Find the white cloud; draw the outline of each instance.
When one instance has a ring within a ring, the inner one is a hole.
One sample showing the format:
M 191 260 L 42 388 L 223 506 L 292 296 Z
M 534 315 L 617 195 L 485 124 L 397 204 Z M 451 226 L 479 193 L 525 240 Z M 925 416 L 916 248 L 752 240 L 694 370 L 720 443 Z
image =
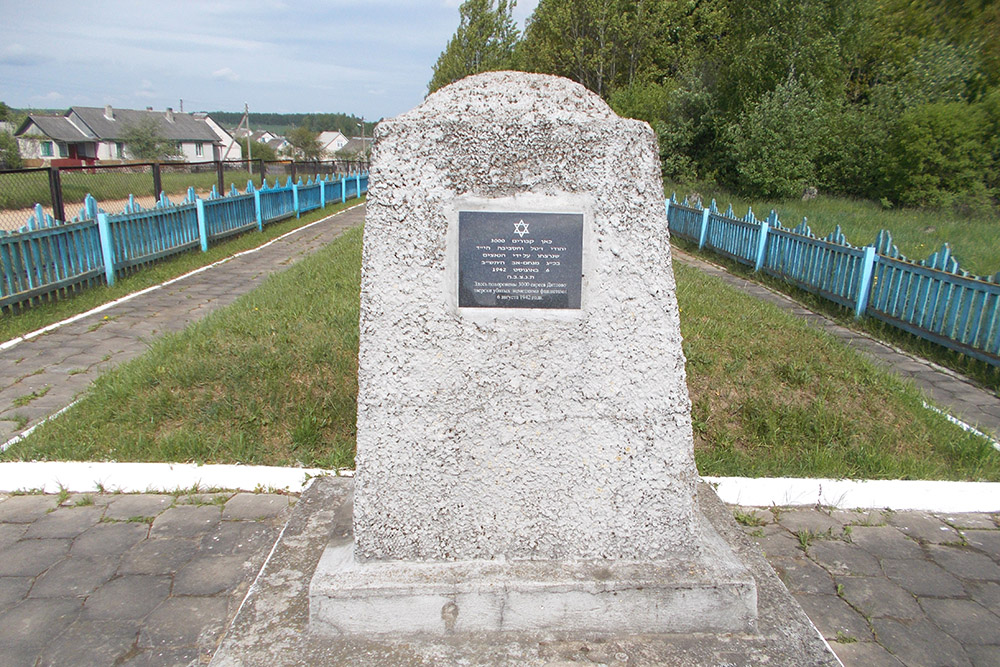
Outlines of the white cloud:
M 212 72 L 212 77 L 216 79 L 223 79 L 232 82 L 236 82 L 240 80 L 240 76 L 229 67 L 224 67 Z

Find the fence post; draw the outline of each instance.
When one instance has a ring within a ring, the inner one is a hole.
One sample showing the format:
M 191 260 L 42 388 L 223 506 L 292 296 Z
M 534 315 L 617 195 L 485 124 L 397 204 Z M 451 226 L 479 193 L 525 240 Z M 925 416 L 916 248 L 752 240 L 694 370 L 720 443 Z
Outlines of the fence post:
M 754 271 L 759 272 L 763 265 L 765 257 L 767 235 L 770 227 L 767 221 L 761 221 L 760 236 L 756 256 L 755 268 Z
M 699 236 L 699 249 L 703 249 L 706 242 L 710 210 L 709 208 L 705 208 L 703 212 L 702 223 Z
M 160 195 L 162 192 L 162 184 L 160 166 L 158 162 L 154 162 L 152 165 L 153 187 L 154 190 L 153 195 L 155 199 L 159 200 Z
M 361 172 L 359 171 L 356 175 L 356 195 L 360 200 L 361 194 Z
M 115 273 L 113 255 L 113 245 L 110 225 L 107 214 L 102 212 L 97 215 L 98 228 L 106 279 L 107 284 L 110 286 L 114 285 L 115 279 Z
M 207 252 L 208 248 L 208 242 L 206 218 L 205 213 L 204 200 L 199 197 L 195 200 L 199 233 L 202 252 Z
M 346 192 L 346 181 L 347 179 L 345 175 L 341 179 L 341 203 L 346 203 L 347 199 Z
M 294 182 L 292 186 L 293 198 L 293 207 L 296 215 L 296 219 L 300 217 L 299 192 L 299 184 Z
M 876 251 L 874 246 L 866 246 L 864 249 L 864 255 L 862 260 L 861 273 L 858 285 L 858 293 L 856 299 L 855 318 L 860 319 L 864 314 L 867 308 L 876 258 Z
M 61 175 L 58 167 L 49 167 L 48 171 L 51 202 L 54 220 L 66 221 L 65 215 L 61 183 Z
M 261 193 L 259 189 L 254 190 L 255 207 L 258 226 L 258 230 L 262 231 L 263 229 L 262 208 L 261 203 Z
M 226 191 L 224 181 L 224 177 L 223 164 L 221 160 L 216 160 L 215 162 L 216 166 L 218 187 L 218 192 L 225 194 Z
M 668 196 L 665 203 L 665 212 L 667 220 L 668 228 L 669 230 L 670 222 L 669 218 L 671 205 L 671 200 Z
M 320 194 L 320 209 L 325 208 L 326 204 L 325 187 L 325 183 L 326 183 L 325 179 L 319 178 Z
M 290 165 L 290 176 L 293 182 L 296 180 L 296 163 L 294 159 L 292 159 Z

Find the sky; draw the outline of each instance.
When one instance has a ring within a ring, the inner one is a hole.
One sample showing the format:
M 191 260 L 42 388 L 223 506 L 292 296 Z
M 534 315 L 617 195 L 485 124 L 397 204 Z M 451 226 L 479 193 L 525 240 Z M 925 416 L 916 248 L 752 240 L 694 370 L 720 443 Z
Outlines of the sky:
M 459 24 L 459 0 L 0 0 L 0 100 L 15 108 L 67 109 L 71 106 L 172 109 L 187 111 L 242 111 L 245 102 L 253 112 L 342 112 L 375 120 L 400 114 L 422 102 L 435 62 Z M 513 14 L 521 28 L 539 0 L 519 0 Z

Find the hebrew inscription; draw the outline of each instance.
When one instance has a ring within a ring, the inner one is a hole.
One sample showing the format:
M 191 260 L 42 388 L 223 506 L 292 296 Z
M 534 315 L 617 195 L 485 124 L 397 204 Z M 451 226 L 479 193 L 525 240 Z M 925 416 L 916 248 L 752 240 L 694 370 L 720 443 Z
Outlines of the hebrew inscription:
M 459 211 L 459 308 L 478 308 L 581 309 L 583 213 L 555 213 L 492 211 Z

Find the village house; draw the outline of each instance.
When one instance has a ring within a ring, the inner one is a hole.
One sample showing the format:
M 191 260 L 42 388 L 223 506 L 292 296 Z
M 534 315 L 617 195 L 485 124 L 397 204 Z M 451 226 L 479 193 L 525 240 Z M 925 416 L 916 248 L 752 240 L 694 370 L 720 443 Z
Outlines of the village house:
M 71 107 L 63 116 L 29 115 L 15 133 L 23 159 L 27 162 L 45 166 L 91 165 L 100 162 L 119 162 L 133 159 L 123 138 L 128 128 L 153 120 L 164 138 L 177 143 L 177 161 L 192 162 L 219 160 L 228 152 L 228 159 L 238 159 L 242 157 L 241 149 L 228 132 L 206 114 L 189 114 L 175 112 L 169 108 L 162 112 L 151 110 L 114 109 L 109 104 L 102 109 L 95 107 Z

